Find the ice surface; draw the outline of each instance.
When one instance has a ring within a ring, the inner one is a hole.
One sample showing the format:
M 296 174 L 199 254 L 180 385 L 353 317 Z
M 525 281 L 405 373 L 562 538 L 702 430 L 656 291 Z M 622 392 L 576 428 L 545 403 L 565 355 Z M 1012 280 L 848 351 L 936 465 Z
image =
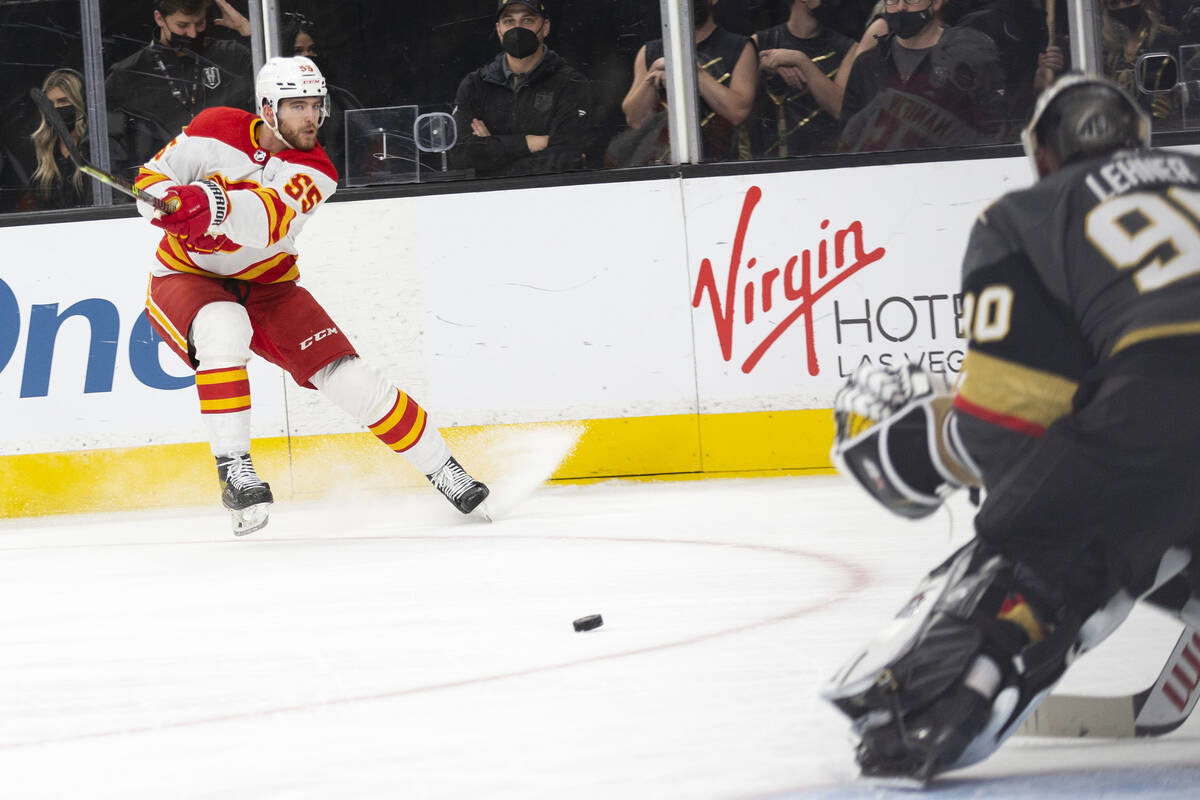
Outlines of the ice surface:
M 215 496 L 212 510 L 14 520 L 0 526 L 0 796 L 7 798 L 913 798 L 915 794 L 856 782 L 844 720 L 819 700 L 816 691 L 850 653 L 890 617 L 922 574 L 964 539 L 970 523 L 965 504 L 916 524 L 893 519 L 840 478 L 783 477 L 660 483 L 617 482 L 540 488 L 492 525 L 461 517 L 428 488 L 345 503 L 277 504 L 266 530 L 235 540 Z M 954 798 L 1195 797 L 1200 783 L 1200 728 L 1194 719 L 1169 737 L 1146 741 L 1014 740 L 984 764 L 938 780 L 929 794 Z M 1178 624 L 1140 609 L 1114 637 L 1078 664 L 1061 689 L 1114 694 L 1141 688 L 1156 674 L 1177 636 Z M 603 628 L 576 634 L 570 621 L 591 612 L 604 614 Z

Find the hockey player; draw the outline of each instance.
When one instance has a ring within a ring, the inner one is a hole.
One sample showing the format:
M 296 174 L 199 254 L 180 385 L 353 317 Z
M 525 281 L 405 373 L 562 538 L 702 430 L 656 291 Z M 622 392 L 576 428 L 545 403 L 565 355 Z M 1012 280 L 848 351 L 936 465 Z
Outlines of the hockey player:
M 255 78 L 258 115 L 228 107 L 204 110 L 183 132 L 141 168 L 136 184 L 176 206 L 173 212 L 161 216 L 138 204 L 154 225 L 164 229 L 150 283 L 146 311 L 151 324 L 173 350 L 195 370 L 201 415 L 206 424 L 226 507 L 232 511 L 234 534 L 242 535 L 264 527 L 273 497 L 268 484 L 257 477 L 249 455 L 251 394 L 245 365 L 253 352 L 286 370 L 300 386 L 317 389 L 375 434 L 388 447 L 406 456 L 463 514 L 472 512 L 486 497 L 489 489 L 462 469 L 420 405 L 360 359 L 349 340 L 308 291 L 298 286 L 296 239 L 305 223 L 336 190 L 337 173 L 315 137 L 327 113 L 327 84 L 316 66 L 306 57 L 270 58 Z
M 1200 386 L 1200 158 L 1149 149 L 1150 121 L 1136 103 L 1109 81 L 1068 75 L 1041 96 L 1022 140 L 1039 178 L 1034 187 L 1008 194 L 979 215 L 963 265 L 963 323 L 970 335 L 962 379 L 953 398 L 940 396 L 920 368 L 862 367 L 835 398 L 835 457 L 842 468 L 888 508 L 909 518 L 931 514 L 954 488 L 980 484 L 985 492 L 972 540 L 927 577 L 887 631 L 836 675 L 823 694 L 854 721 L 857 761 L 864 775 L 923 783 L 938 773 L 975 763 L 991 754 L 1049 692 L 1075 657 L 1097 644 L 1120 624 L 1138 597 L 1171 607 L 1189 624 L 1200 622 L 1194 590 L 1200 558 L 1200 429 L 1194 409 Z

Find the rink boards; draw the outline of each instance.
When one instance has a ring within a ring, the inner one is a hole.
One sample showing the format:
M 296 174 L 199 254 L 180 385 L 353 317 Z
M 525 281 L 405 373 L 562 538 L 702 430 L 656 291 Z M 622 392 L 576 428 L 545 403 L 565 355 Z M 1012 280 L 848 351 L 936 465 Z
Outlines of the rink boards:
M 917 361 L 953 381 L 966 347 L 959 326 L 958 268 L 972 221 L 997 195 L 1030 182 L 1022 159 L 996 159 L 456 194 L 326 204 L 299 238 L 301 283 L 315 294 L 362 354 L 426 406 L 465 464 L 486 465 L 493 435 L 573 425 L 584 434 L 555 476 L 561 478 L 829 469 L 832 394 L 859 361 Z M 158 231 L 140 218 L 0 228 L 0 421 L 0 476 L 6 488 L 1 516 L 213 502 L 215 482 L 189 370 L 154 338 L 141 313 Z M 314 493 L 332 475 L 382 486 L 415 484 L 423 479 L 329 403 L 256 359 L 251 368 L 256 462 L 283 497 Z

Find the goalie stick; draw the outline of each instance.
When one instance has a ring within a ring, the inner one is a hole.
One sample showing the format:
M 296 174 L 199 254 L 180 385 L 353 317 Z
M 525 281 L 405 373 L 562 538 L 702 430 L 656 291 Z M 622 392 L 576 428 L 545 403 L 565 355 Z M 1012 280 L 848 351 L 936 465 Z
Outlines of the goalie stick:
M 162 214 L 168 214 L 175 210 L 174 206 L 118 177 L 97 168 L 84 159 L 69 131 L 50 100 L 39 88 L 33 87 L 30 91 L 30 95 L 39 109 L 43 117 L 67 150 L 68 155 L 79 171 L 100 182 L 106 184 L 127 195 L 150 205 Z
M 1015 733 L 1026 736 L 1135 738 L 1160 736 L 1175 730 L 1185 722 L 1200 698 L 1200 631 L 1189 626 L 1185 628 L 1157 679 L 1150 687 L 1134 694 L 1121 696 L 1049 695 Z

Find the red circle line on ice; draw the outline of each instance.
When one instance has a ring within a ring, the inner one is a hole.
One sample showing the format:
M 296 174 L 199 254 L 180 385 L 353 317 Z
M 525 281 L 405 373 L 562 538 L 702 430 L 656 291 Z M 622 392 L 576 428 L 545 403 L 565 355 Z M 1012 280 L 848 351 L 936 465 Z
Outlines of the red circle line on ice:
M 367 693 L 250 711 L 228 713 L 101 731 L 82 732 L 21 742 L 0 743 L 0 751 L 71 742 L 102 739 L 219 724 L 361 703 L 374 702 L 557 671 L 583 665 L 619 659 L 688 646 L 787 622 L 825 610 L 869 585 L 869 574 L 864 567 L 834 556 L 782 546 L 712 540 L 641 537 L 518 535 L 390 535 L 289 539 L 263 537 L 219 544 L 278 544 L 320 541 L 431 541 L 439 542 L 478 541 L 494 542 L 505 540 L 606 543 L 637 543 L 713 547 L 773 553 L 817 562 L 841 572 L 846 584 L 839 590 L 830 592 L 824 599 L 758 620 L 657 644 L 554 663 L 387 691 Z M 64 548 L 148 547 L 215 544 L 211 539 L 185 542 L 144 542 L 68 545 Z M 10 548 L 15 549 L 55 549 L 49 548 Z

